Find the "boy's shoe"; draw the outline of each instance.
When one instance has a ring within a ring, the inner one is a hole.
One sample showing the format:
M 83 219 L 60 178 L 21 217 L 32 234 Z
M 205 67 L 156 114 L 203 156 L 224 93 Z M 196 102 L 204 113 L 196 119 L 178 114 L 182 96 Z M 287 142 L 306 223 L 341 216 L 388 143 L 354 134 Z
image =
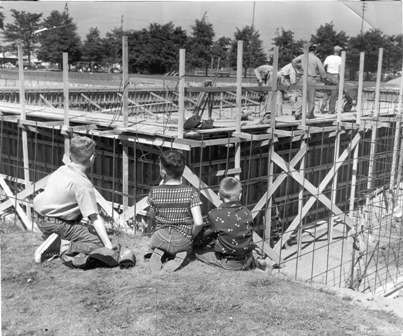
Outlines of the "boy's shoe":
M 167 261 L 164 265 L 164 271 L 169 272 L 173 272 L 179 269 L 183 264 L 187 257 L 188 253 L 189 252 L 183 251 L 185 252 L 178 252 L 173 259 Z
M 152 273 L 156 273 L 160 271 L 162 267 L 162 258 L 164 255 L 164 251 L 160 249 L 156 248 L 155 248 L 151 256 L 149 265 L 151 272 Z
M 128 248 L 122 248 L 120 251 L 119 260 L 119 264 L 120 268 L 127 268 L 134 267 L 136 263 L 136 259 L 135 255 L 132 250 L 131 250 Z
M 58 234 L 54 233 L 52 233 L 36 250 L 34 254 L 34 259 L 36 263 L 40 263 L 44 261 L 52 259 L 58 256 L 59 256 L 60 250 L 61 240 Z

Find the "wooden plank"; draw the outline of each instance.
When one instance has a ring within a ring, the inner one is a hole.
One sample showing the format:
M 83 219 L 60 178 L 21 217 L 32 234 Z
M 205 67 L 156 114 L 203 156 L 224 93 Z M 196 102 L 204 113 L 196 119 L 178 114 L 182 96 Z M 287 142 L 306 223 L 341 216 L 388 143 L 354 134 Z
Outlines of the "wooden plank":
M 81 97 L 82 97 L 92 105 L 94 106 L 101 111 L 103 111 L 103 108 L 92 100 L 87 96 L 83 93 L 80 93 Z
M 367 190 L 370 191 L 372 187 L 373 183 L 373 174 L 374 164 L 376 145 L 377 129 L 376 125 L 372 126 L 371 137 L 370 151 L 369 162 L 368 173 Z M 375 113 L 374 117 L 379 117 L 380 106 L 379 102 L 380 94 L 380 86 L 382 71 L 383 49 L 384 48 L 380 48 L 379 51 L 378 58 L 377 77 L 376 81 L 375 98 Z
M 18 42 L 18 54 L 19 76 L 19 93 L 21 112 L 20 117 L 21 121 L 26 119 L 25 100 L 24 74 L 23 59 L 23 55 L 22 44 Z M 23 128 L 21 133 L 22 141 L 23 161 L 24 179 L 25 187 L 28 187 L 30 183 L 29 158 L 28 145 L 28 141 L 27 132 L 25 128 Z M 27 218 L 31 226 L 29 229 L 34 230 L 33 223 L 31 220 L 32 216 L 31 215 L 31 209 L 27 206 Z
M 237 87 L 236 94 L 236 121 L 235 130 L 237 134 L 241 133 L 241 129 L 242 107 L 242 102 L 241 98 L 242 94 L 242 76 L 243 66 L 242 62 L 243 58 L 243 41 L 238 40 L 237 45 L 237 70 L 236 74 L 237 78 L 236 87 Z M 235 146 L 235 154 L 234 163 L 235 169 L 241 169 L 241 144 L 237 143 Z M 235 177 L 240 179 L 240 174 L 236 174 Z
M 180 49 L 179 54 L 179 83 L 178 90 L 179 98 L 178 105 L 179 103 L 178 110 L 178 133 L 177 137 L 181 140 L 184 136 L 184 129 L 185 107 L 184 101 L 185 93 L 184 94 L 185 87 L 185 71 L 186 53 L 185 49 Z
M 333 166 L 335 166 L 339 156 L 340 146 L 341 133 L 340 128 L 341 116 L 343 111 L 342 100 L 343 98 L 344 84 L 345 68 L 346 52 L 342 50 L 341 59 L 339 79 L 339 85 L 337 107 L 337 123 L 338 129 L 336 133 L 333 160 Z M 334 173 L 331 192 L 331 202 L 336 205 L 337 199 L 337 190 L 338 172 Z M 332 215 L 329 222 L 328 239 L 330 243 L 333 238 L 333 234 L 334 218 Z
M 350 196 L 349 211 L 351 214 L 354 210 L 355 199 L 356 185 L 357 178 L 358 160 L 359 148 L 360 144 L 358 143 L 354 149 L 353 160 L 352 172 L 351 189 Z M 360 52 L 359 78 L 357 104 L 356 111 L 357 109 L 357 124 L 359 125 L 361 124 L 362 106 L 362 94 L 363 86 L 364 64 L 365 52 Z
M 32 183 L 27 187 L 23 190 L 19 192 L 16 196 L 17 200 L 22 200 L 33 194 L 34 192 L 44 188 L 47 182 L 48 176 L 47 176 L 34 183 Z M 9 199 L 6 200 L 0 204 L 0 213 L 1 215 L 4 211 L 13 206 L 15 202 Z M 8 175 L 0 174 L 0 177 L 6 180 L 7 176 Z M 24 181 L 20 181 L 19 183 L 23 182 Z
M 128 127 L 128 88 L 129 84 L 128 69 L 128 40 L 127 36 L 122 36 L 122 59 L 123 71 L 122 75 L 123 85 L 123 127 Z M 123 212 L 123 220 L 126 221 L 128 214 L 128 192 L 129 184 L 128 180 L 129 176 L 128 170 L 129 171 L 128 147 L 127 143 L 123 141 L 122 144 L 122 190 Z
M 68 62 L 68 53 L 64 52 L 63 53 L 63 85 L 64 107 L 64 130 L 68 131 L 67 130 L 70 124 L 69 117 L 69 84 L 68 73 L 69 69 Z M 65 134 L 64 145 L 64 154 L 66 158 L 68 158 L 70 154 L 70 143 L 69 138 L 67 133 Z
M 32 228 L 34 223 L 31 223 L 30 219 L 27 216 L 27 215 L 21 207 L 18 202 L 18 200 L 13 194 L 11 190 L 2 176 L 0 176 L 0 185 L 6 195 L 10 201 L 14 200 L 14 204 L 13 205 L 20 219 L 22 224 L 20 224 L 17 220 L 16 223 L 24 230 L 28 230 Z
M 55 107 L 41 94 L 39 94 L 40 97 L 45 104 L 49 107 L 53 109 L 55 109 Z
M 230 168 L 232 169 L 224 170 L 219 170 L 216 172 L 216 176 L 219 177 L 226 175 L 238 175 L 243 171 L 239 168 Z
M 254 219 L 266 203 L 269 198 L 271 198 L 274 193 L 285 179 L 286 179 L 287 175 L 286 171 L 282 173 L 278 175 L 272 186 L 268 192 L 267 190 L 264 194 L 256 204 L 252 210 L 252 215 Z M 290 162 L 290 167 L 292 170 L 295 166 L 304 156 L 306 154 L 307 148 L 306 144 L 303 145 Z
M 335 167 L 330 170 L 322 181 L 317 189 L 317 194 L 313 194 L 304 205 L 300 216 L 295 217 L 280 240 L 274 248 L 274 249 L 278 255 L 282 246 L 282 245 L 286 243 L 297 226 L 300 222 L 306 215 L 317 199 L 322 200 L 318 198 L 319 193 L 322 193 L 332 178 L 334 173 L 341 167 L 345 160 L 358 143 L 361 137 L 360 134 L 356 134 L 356 135 L 353 139 L 349 145 L 343 152 L 340 156 Z M 329 208 L 335 215 L 339 215 L 343 214 L 343 218 L 346 225 L 351 229 L 353 229 L 354 225 L 353 221 L 345 214 L 338 208 L 334 206 L 329 207 L 329 203 L 326 202 L 325 206 Z M 286 171 L 290 171 L 288 168 Z

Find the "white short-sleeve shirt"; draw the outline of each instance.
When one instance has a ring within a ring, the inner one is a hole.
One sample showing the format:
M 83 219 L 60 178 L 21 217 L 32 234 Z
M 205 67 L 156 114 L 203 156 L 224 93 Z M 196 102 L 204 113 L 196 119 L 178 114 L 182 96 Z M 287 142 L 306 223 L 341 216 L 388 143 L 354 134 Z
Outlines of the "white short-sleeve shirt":
M 337 55 L 329 55 L 331 56 L 327 56 L 324 62 L 324 66 L 327 66 L 327 72 L 331 74 L 339 74 L 339 71 L 341 63 L 341 57 Z

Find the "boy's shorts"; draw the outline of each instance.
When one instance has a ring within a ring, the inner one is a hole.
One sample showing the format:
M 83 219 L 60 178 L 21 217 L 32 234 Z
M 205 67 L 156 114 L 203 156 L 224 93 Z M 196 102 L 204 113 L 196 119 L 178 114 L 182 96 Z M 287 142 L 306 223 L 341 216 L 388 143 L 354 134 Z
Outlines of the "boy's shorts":
M 163 228 L 155 231 L 151 238 L 151 249 L 158 248 L 168 253 L 173 255 L 179 252 L 190 251 L 192 247 L 192 239 L 188 237 L 176 230 L 172 227 Z

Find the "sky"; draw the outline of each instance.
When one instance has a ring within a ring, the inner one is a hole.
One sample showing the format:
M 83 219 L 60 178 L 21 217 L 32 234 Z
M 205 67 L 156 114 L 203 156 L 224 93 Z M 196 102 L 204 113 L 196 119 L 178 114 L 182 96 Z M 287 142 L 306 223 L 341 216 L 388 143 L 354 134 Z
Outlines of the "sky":
M 353 36 L 360 33 L 361 24 L 362 2 L 354 1 L 323 0 L 317 1 L 260 1 L 116 1 L 67 1 L 69 12 L 77 25 L 79 34 L 83 40 L 91 27 L 98 27 L 102 35 L 113 28 L 121 26 L 121 18 L 123 14 L 124 29 L 141 29 L 155 22 L 162 24 L 172 21 L 176 26 L 180 26 L 190 33 L 192 25 L 205 14 L 207 21 L 213 24 L 217 38 L 224 36 L 233 37 L 234 31 L 247 25 L 251 25 L 253 20 L 253 10 L 255 6 L 254 25 L 261 35 L 265 48 L 269 48 L 278 28 L 294 30 L 296 39 L 309 39 L 319 26 L 324 23 L 333 22 L 337 30 L 344 30 L 348 35 Z M 397 34 L 401 32 L 402 11 L 400 1 L 372 1 L 366 3 L 365 17 L 367 21 L 364 25 L 364 29 L 378 28 L 386 34 Z M 33 12 L 41 12 L 45 17 L 53 10 L 63 11 L 66 1 L 41 1 L 37 2 L 13 1 L 0 1 L 6 16 L 6 23 L 11 21 L 9 9 L 13 8 Z

